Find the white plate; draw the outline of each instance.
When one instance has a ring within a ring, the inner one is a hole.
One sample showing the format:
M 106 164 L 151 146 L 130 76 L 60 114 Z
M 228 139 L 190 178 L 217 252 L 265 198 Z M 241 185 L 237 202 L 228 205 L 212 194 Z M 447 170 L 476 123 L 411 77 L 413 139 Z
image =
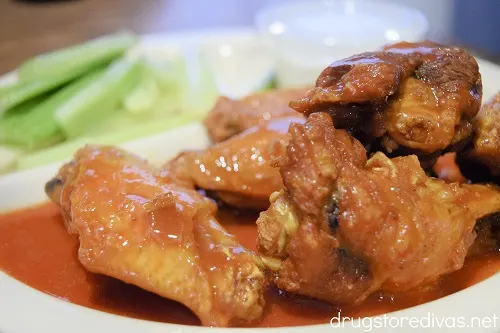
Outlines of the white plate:
M 118 332 L 122 333 L 171 332 L 248 332 L 248 329 L 218 329 L 158 323 L 118 316 L 72 304 L 38 291 L 0 272 L 0 333 L 61 333 Z M 386 316 L 372 317 L 371 321 L 374 326 L 377 319 L 388 324 L 384 327 L 372 327 L 371 332 L 407 332 L 412 331 L 439 332 L 443 331 L 456 332 L 457 328 L 449 327 L 435 327 L 412 330 L 409 325 L 408 318 L 425 318 L 429 316 L 441 320 L 446 319 L 448 324 L 454 319 L 461 318 L 468 323 L 473 317 L 482 318 L 500 316 L 500 298 L 496 295 L 500 287 L 500 273 L 488 279 L 462 291 L 429 303 L 392 313 Z M 181 150 L 203 148 L 208 144 L 207 136 L 201 124 L 190 125 L 123 145 L 126 148 L 157 163 L 168 159 Z M 0 210 L 24 207 L 46 200 L 43 190 L 44 183 L 57 172 L 58 164 L 13 174 L 0 178 Z M 172 35 L 157 35 L 145 37 L 145 42 L 154 43 L 184 45 L 194 45 L 204 38 L 216 35 L 220 37 L 254 34 L 251 29 L 237 30 L 207 31 L 203 33 L 187 33 Z M 491 96 L 495 91 L 495 78 L 500 77 L 500 69 L 491 63 L 481 62 L 486 96 Z M 267 329 L 252 329 L 258 332 L 333 332 L 334 328 L 327 324 L 323 325 Z M 500 319 L 496 319 L 496 327 L 467 327 L 463 332 L 500 332 Z M 336 328 L 335 331 L 348 332 L 361 332 L 367 328 L 357 328 L 359 322 L 346 323 L 344 329 Z M 406 325 L 392 328 L 397 320 L 405 321 Z

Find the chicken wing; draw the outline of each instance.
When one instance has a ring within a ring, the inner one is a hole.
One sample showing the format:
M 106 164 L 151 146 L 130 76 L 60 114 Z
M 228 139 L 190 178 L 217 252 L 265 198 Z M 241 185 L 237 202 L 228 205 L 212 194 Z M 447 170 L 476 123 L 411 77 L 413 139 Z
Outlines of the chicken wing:
M 318 77 L 315 88 L 311 89 L 304 98 L 290 104 L 295 110 L 307 114 L 318 112 L 327 112 L 334 118 L 337 128 L 346 128 L 365 144 L 376 141 L 386 153 L 391 153 L 429 155 L 462 143 L 473 134 L 471 120 L 479 110 L 482 94 L 481 78 L 477 63 L 474 58 L 461 48 L 444 46 L 430 42 L 421 43 L 400 43 L 386 47 L 383 51 L 363 53 L 331 64 Z
M 488 167 L 493 175 L 500 176 L 500 93 L 498 93 L 482 107 L 475 120 L 475 135 L 473 143 L 474 147 L 472 151 L 472 157 L 477 159 Z
M 295 89 L 284 89 L 255 94 L 239 100 L 232 100 L 226 97 L 220 97 L 218 101 L 212 110 L 204 120 L 204 124 L 212 141 L 217 142 L 223 141 L 245 130 L 255 126 L 263 125 L 269 121 L 274 119 L 288 117 L 303 117 L 288 106 L 289 102 L 304 95 L 307 89 L 293 88 Z
M 260 259 L 237 243 L 234 237 L 226 232 L 215 219 L 216 205 L 166 172 L 158 173 L 144 161 L 117 148 L 87 146 L 77 152 L 73 161 L 61 168 L 59 174 L 46 185 L 46 191 L 53 201 L 59 204 L 69 233 L 78 234 L 80 242 L 78 258 L 84 267 L 92 272 L 107 275 L 135 285 L 162 296 L 182 303 L 192 310 L 206 326 L 227 326 L 256 320 L 261 316 L 264 302 L 263 297 L 264 277 Z
M 408 290 L 434 281 L 444 274 L 461 268 L 468 249 L 475 238 L 474 227 L 477 219 L 500 210 L 500 190 L 494 186 L 458 184 L 449 184 L 425 175 L 415 155 L 390 159 L 380 151 L 367 161 L 364 147 L 345 131 L 334 128 L 331 118 L 325 112 L 310 115 L 306 125 L 292 124 L 290 128 L 291 140 L 279 167 L 285 189 L 272 195 L 270 208 L 261 214 L 257 222 L 259 250 L 272 273 L 274 281 L 281 289 L 339 304 L 360 302 L 376 290 L 392 292 Z
M 269 207 L 268 197 L 274 192 L 283 188 L 281 177 L 278 170 L 271 165 L 272 161 L 284 153 L 285 147 L 289 140 L 288 127 L 292 122 L 304 123 L 305 119 L 301 117 L 289 117 L 271 120 L 266 124 L 251 128 L 227 140 L 214 145 L 203 151 L 195 151 L 183 152 L 175 159 L 167 164 L 164 168 L 186 180 L 192 182 L 195 186 L 211 192 L 215 197 L 228 204 L 236 207 L 263 210 Z

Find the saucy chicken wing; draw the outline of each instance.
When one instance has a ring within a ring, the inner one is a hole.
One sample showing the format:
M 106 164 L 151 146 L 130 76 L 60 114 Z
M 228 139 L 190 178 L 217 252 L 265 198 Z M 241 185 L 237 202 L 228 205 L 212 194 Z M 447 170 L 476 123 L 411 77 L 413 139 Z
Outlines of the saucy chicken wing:
M 253 321 L 261 316 L 264 302 L 263 297 L 264 276 L 260 259 L 237 243 L 234 237 L 226 232 L 215 219 L 216 205 L 167 171 L 157 172 L 144 161 L 117 148 L 87 146 L 77 152 L 73 161 L 62 167 L 57 176 L 46 184 L 46 191 L 53 201 L 60 205 L 67 229 L 70 233 L 78 235 L 80 243 L 78 259 L 86 269 L 92 272 L 107 275 L 184 304 L 194 312 L 205 326 L 226 326 Z
M 305 119 L 301 117 L 290 117 L 271 120 L 265 124 L 253 127 L 225 141 L 216 144 L 203 151 L 190 151 L 181 153 L 177 158 L 167 164 L 164 169 L 170 170 L 175 174 L 180 174 L 182 178 L 192 182 L 195 186 L 211 192 L 216 197 L 229 205 L 237 207 L 263 210 L 269 207 L 269 196 L 274 192 L 283 188 L 281 177 L 278 170 L 271 165 L 272 161 L 284 153 L 285 147 L 289 140 L 288 128 L 291 122 L 304 123 Z
M 385 152 L 390 153 L 429 155 L 446 149 L 458 149 L 457 145 L 466 141 L 472 134 L 471 120 L 479 110 L 482 94 L 481 78 L 477 63 L 474 58 L 461 48 L 443 46 L 432 42 L 414 43 L 403 42 L 386 47 L 383 51 L 363 53 L 333 63 L 320 74 L 314 87 L 301 99 L 290 104 L 294 109 L 307 115 L 316 112 L 328 112 L 333 118 L 337 128 L 346 128 L 364 144 L 377 143 Z
M 500 93 L 497 93 L 492 99 L 483 105 L 475 120 L 475 135 L 473 143 L 474 147 L 471 155 L 489 168 L 492 174 L 496 176 L 500 175 Z
M 449 183 L 426 176 L 415 155 L 390 159 L 380 152 L 367 160 L 365 148 L 345 130 L 335 129 L 329 115 L 324 112 L 310 115 L 306 125 L 294 124 L 290 126 L 291 140 L 279 165 L 285 189 L 272 195 L 270 208 L 261 214 L 257 222 L 259 249 L 276 285 L 285 290 L 339 304 L 360 302 L 377 290 L 392 292 L 408 290 L 434 281 L 444 274 L 460 269 L 469 248 L 475 237 L 474 227 L 477 220 L 489 214 L 500 211 L 500 190 L 493 186 Z
M 240 100 L 233 100 L 226 97 L 220 97 L 216 104 L 204 121 L 204 124 L 212 141 L 217 142 L 223 141 L 247 129 L 261 125 L 265 125 L 268 121 L 279 118 L 293 117 L 296 118 L 303 116 L 289 107 L 289 102 L 298 98 L 304 95 L 307 89 L 293 88 L 295 89 L 286 89 L 274 90 L 267 92 L 255 94 L 244 98 Z

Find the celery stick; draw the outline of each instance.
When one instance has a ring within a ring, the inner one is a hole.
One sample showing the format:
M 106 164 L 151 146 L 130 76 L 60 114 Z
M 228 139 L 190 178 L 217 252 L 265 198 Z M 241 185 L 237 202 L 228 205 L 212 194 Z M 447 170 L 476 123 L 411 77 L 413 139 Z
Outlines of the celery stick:
M 2 174 L 10 171 L 14 168 L 19 157 L 21 153 L 20 151 L 4 146 L 0 146 L 0 174 Z
M 103 75 L 73 96 L 56 110 L 55 115 L 55 120 L 63 131 L 66 137 L 71 138 L 77 137 L 94 124 L 107 117 L 115 109 L 115 105 L 130 91 L 135 87 L 140 77 L 141 71 L 137 61 L 123 58 L 112 63 L 107 69 Z
M 162 58 L 155 58 L 149 55 L 143 56 L 142 61 L 144 69 L 144 75 L 149 78 L 155 81 L 159 91 L 158 97 L 153 106 L 150 110 L 157 110 L 165 114 L 175 110 L 182 109 L 184 93 L 189 85 L 185 60 L 180 54 L 173 54 L 168 57 Z M 127 103 L 131 101 L 123 102 L 128 110 Z M 158 108 L 156 107 L 160 104 L 163 104 Z
M 48 94 L 42 94 L 28 100 L 11 108 L 2 115 L 0 115 L 0 123 L 4 120 L 2 119 L 7 119 L 21 115 L 29 112 L 36 106 L 42 102 L 47 98 Z M 1 131 L 0 133 L 0 138 L 1 136 Z
M 14 83 L 0 83 L 0 95 L 1 95 L 6 92 L 10 90 L 12 86 L 14 86 L 15 85 L 17 81 L 12 82 Z
M 80 74 L 75 75 L 73 72 L 62 72 L 52 76 L 37 80 L 26 82 L 22 82 L 20 81 L 4 89 L 0 94 L 0 115 L 10 109 L 32 98 L 53 90 L 70 81 Z
M 58 107 L 60 106 L 99 77 L 103 75 L 104 69 L 94 71 L 71 83 L 31 108 L 27 107 L 26 111 L 11 112 L 11 110 L 7 113 L 5 119 L 0 120 L 0 141 L 4 143 L 23 146 L 24 148 L 31 149 L 46 147 L 50 145 L 64 140 L 63 134 L 56 122 L 54 118 L 54 114 Z
M 259 89 L 255 91 L 257 92 L 263 92 L 275 89 L 277 89 L 278 85 L 277 78 L 275 74 L 273 74 L 270 78 L 268 82 L 262 87 Z
M 137 115 L 127 112 L 121 108 L 116 108 L 118 109 L 112 111 L 112 112 L 109 116 L 90 127 L 85 132 L 81 134 L 81 137 L 89 137 L 100 136 L 106 133 L 118 132 L 122 130 L 127 128 L 131 128 L 135 126 L 139 126 L 146 118 L 149 122 L 150 118 L 148 113 L 148 117 L 143 117 L 143 115 Z
M 186 53 L 187 62 L 190 64 L 186 69 L 186 79 L 181 90 L 181 108 L 183 112 L 207 113 L 215 103 L 219 95 L 218 89 L 215 81 L 214 74 L 210 69 L 206 62 L 201 57 L 199 50 L 194 50 Z
M 26 155 L 19 157 L 17 165 L 18 169 L 22 170 L 38 166 L 60 161 L 71 158 L 75 151 L 86 144 L 115 145 L 141 137 L 143 137 L 166 130 L 184 125 L 188 123 L 199 119 L 200 115 L 190 114 L 178 114 L 167 119 L 163 122 L 155 121 L 150 121 L 131 127 L 116 132 L 89 137 L 83 137 L 57 145 L 53 147 Z
M 13 107 L 31 98 L 59 87 L 77 77 L 82 75 L 91 69 L 107 63 L 119 56 L 126 50 L 136 42 L 136 36 L 126 33 L 107 36 L 76 46 L 70 48 L 39 56 L 28 61 L 19 68 L 18 73 L 20 80 L 16 83 L 2 89 L 0 93 L 0 114 Z
M 123 53 L 137 42 L 137 38 L 134 34 L 126 32 L 122 32 L 105 36 L 63 49 L 40 55 L 33 58 L 22 64 L 18 70 L 18 75 L 22 81 L 36 80 L 52 76 L 56 73 L 67 72 L 76 73 L 82 73 L 91 68 L 107 63 L 123 54 Z
M 127 95 L 123 101 L 123 104 L 126 110 L 127 111 L 133 114 L 143 114 L 148 111 L 152 109 L 153 106 L 157 101 L 159 97 L 159 89 L 157 84 L 153 78 L 149 77 L 144 77 L 138 85 Z
M 160 89 L 164 91 L 179 90 L 187 79 L 187 65 L 183 56 L 179 53 L 170 54 L 162 56 L 146 54 L 142 56 L 142 62 L 145 69 L 145 73 L 156 81 Z

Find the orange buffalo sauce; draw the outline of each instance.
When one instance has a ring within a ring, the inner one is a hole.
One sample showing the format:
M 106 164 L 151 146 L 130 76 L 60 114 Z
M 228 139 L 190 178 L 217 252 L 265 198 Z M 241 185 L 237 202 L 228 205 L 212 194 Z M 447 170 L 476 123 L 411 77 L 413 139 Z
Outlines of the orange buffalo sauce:
M 51 203 L 0 215 L 0 269 L 15 278 L 41 291 L 73 303 L 108 312 L 125 316 L 155 321 L 192 325 L 199 325 L 199 320 L 186 308 L 180 304 L 160 297 L 136 287 L 108 277 L 87 272 L 77 260 L 78 240 L 66 232 L 58 207 Z M 276 289 L 268 289 L 266 297 L 266 308 L 263 319 L 254 326 L 261 327 L 292 326 L 328 323 L 332 317 L 336 317 L 339 311 L 345 316 L 354 317 L 376 315 L 405 308 L 433 300 L 453 293 L 480 281 L 500 270 L 500 253 L 494 253 L 466 259 L 464 268 L 446 276 L 435 286 L 422 290 L 395 295 L 379 294 L 373 296 L 361 305 L 339 308 L 314 300 L 292 297 Z M 234 234 L 243 245 L 251 249 L 256 248 L 256 214 L 251 214 L 224 210 L 219 213 L 219 220 L 229 232 Z

